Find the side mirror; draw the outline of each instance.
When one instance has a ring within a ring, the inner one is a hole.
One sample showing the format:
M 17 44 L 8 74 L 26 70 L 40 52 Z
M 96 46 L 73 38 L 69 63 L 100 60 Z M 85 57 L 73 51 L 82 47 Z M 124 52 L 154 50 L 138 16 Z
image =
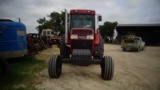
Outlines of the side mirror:
M 98 21 L 102 21 L 102 16 L 100 14 L 98 17 Z

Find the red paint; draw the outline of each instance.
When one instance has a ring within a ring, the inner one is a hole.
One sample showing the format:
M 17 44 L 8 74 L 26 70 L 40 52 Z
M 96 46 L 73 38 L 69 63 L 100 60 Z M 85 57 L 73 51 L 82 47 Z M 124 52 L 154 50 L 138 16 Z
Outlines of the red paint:
M 81 9 L 72 9 L 74 10 L 70 10 L 70 14 L 88 14 L 95 15 L 97 13 L 93 10 L 89 10 Z
M 89 35 L 94 35 L 94 30 L 91 28 L 72 28 L 70 32 L 70 35 L 68 36 L 74 35 L 71 33 L 75 30 L 81 30 L 79 31 L 84 30 L 88 30 L 92 31 L 92 34 L 73 34 L 75 35 L 79 35 L 77 36 L 82 35 L 86 35 L 84 36 Z M 70 47 L 71 55 L 72 53 L 72 49 L 73 51 L 72 44 L 71 46 L 72 40 L 70 39 L 68 39 Z M 95 41 L 94 43 L 94 38 L 92 41 L 92 48 L 91 53 L 93 54 L 94 47 Z M 86 40 L 86 39 L 76 39 L 79 40 Z M 90 39 L 87 39 L 87 41 L 88 40 Z
M 97 33 L 95 33 L 95 40 L 94 44 L 97 45 L 100 43 L 99 33 L 97 29 Z
M 92 28 L 73 28 L 71 29 L 70 36 L 72 34 L 73 30 L 89 30 L 92 31 L 92 34 L 94 33 L 94 30 Z M 86 35 L 86 34 L 78 34 L 78 35 Z M 88 34 L 87 34 L 88 35 Z
M 94 43 L 94 39 L 92 42 L 92 47 L 91 54 L 93 55 L 94 48 L 95 44 Z

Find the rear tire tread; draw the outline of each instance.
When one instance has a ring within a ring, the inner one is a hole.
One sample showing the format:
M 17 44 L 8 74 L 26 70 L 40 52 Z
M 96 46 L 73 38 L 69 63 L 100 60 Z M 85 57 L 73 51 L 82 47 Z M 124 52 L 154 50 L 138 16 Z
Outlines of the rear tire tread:
M 69 57 L 68 48 L 66 44 L 65 43 L 65 36 L 62 36 L 61 39 L 59 47 L 60 47 L 60 54 L 61 58 L 68 58 Z
M 100 41 L 99 45 L 95 45 L 94 49 L 94 53 L 93 57 L 97 59 L 102 59 L 103 58 L 104 50 L 104 41 L 101 35 L 99 35 Z M 96 52 L 97 52 L 97 53 L 96 54 Z

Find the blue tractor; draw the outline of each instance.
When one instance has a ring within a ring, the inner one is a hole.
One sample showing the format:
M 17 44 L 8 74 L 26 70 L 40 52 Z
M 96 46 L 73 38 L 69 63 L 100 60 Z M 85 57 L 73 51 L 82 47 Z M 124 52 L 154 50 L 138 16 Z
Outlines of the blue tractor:
M 24 24 L 20 22 L 15 22 L 11 20 L 7 19 L 0 19 L 0 62 L 2 67 L 2 71 L 5 71 L 5 69 L 7 62 L 5 59 L 12 58 L 23 57 L 21 56 L 27 55 L 27 47 L 26 32 L 26 28 Z

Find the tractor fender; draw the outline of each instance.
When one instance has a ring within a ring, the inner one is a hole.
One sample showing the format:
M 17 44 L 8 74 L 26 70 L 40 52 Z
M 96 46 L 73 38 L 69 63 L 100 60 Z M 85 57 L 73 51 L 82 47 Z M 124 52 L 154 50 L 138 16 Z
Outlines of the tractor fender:
M 94 44 L 97 45 L 100 43 L 100 37 L 98 31 L 95 35 L 95 39 Z

